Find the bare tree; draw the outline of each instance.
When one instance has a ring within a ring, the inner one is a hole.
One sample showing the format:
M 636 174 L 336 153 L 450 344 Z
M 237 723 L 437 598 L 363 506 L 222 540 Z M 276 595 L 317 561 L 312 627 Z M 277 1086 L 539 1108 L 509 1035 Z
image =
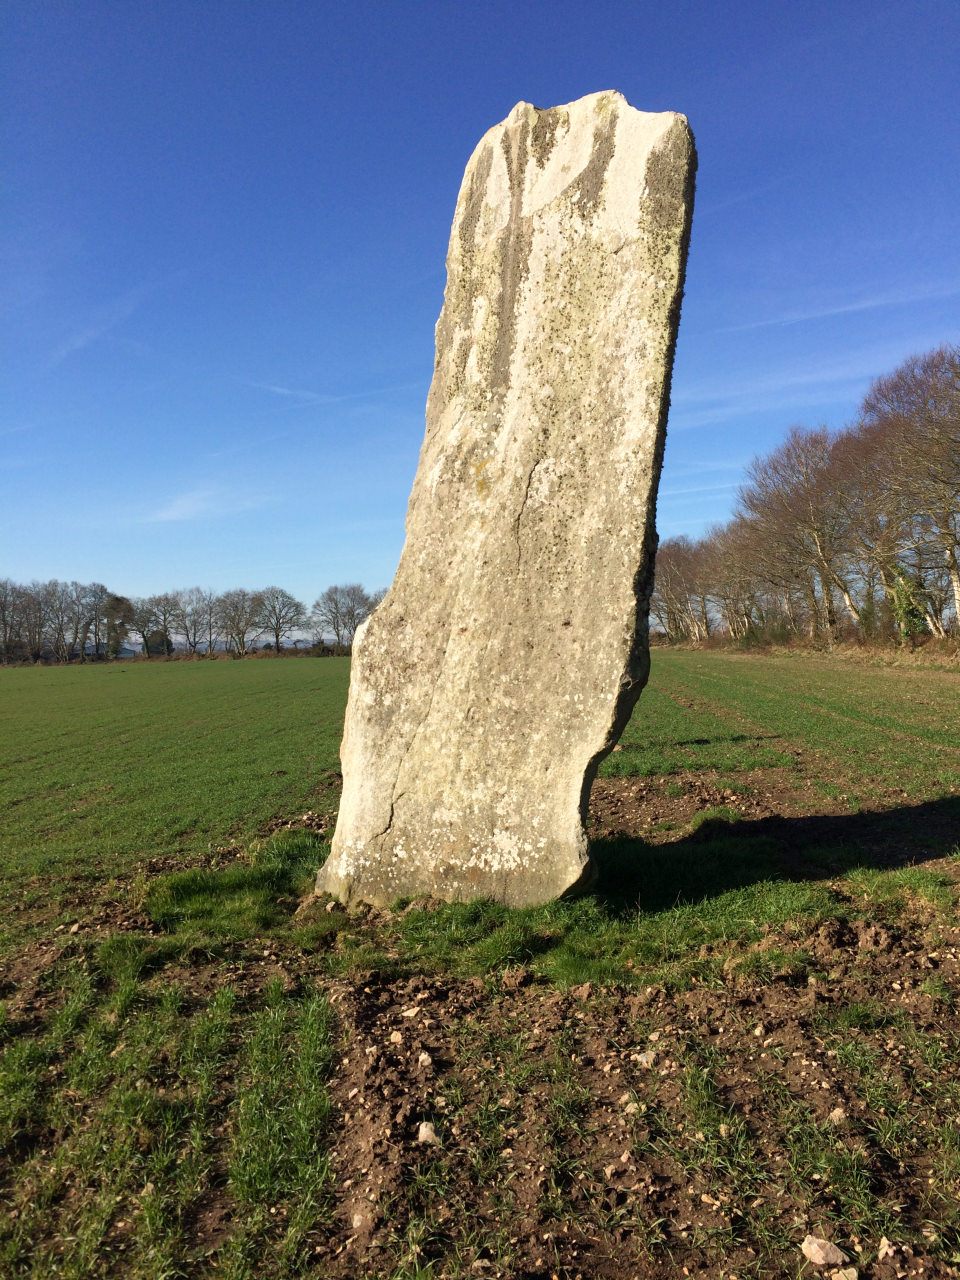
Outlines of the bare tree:
M 881 605 L 889 607 L 892 602 L 898 567 L 913 539 L 913 521 L 909 510 L 891 483 L 892 458 L 884 425 L 852 426 L 840 433 L 833 445 L 831 461 L 834 472 L 836 501 L 844 510 L 851 554 L 856 561 L 861 581 L 861 607 L 858 621 L 865 636 L 880 633 L 884 613 Z
M 212 611 L 213 593 L 198 587 L 194 587 L 173 593 L 176 603 L 176 626 L 183 639 L 187 649 L 192 654 L 196 654 L 207 637 L 207 623 Z
M 20 610 L 19 587 L 10 579 L 0 579 L 0 657 L 5 664 L 12 660 L 19 639 L 20 619 Z
M 71 584 L 52 579 L 47 585 L 49 608 L 49 624 L 50 630 L 49 639 L 58 662 L 67 663 L 70 657 L 70 642 L 69 638 L 71 611 Z
M 180 610 L 180 603 L 176 592 L 167 592 L 155 595 L 149 598 L 154 610 L 154 629 L 158 636 L 163 654 L 167 658 L 174 649 L 173 637 L 176 632 Z
M 18 588 L 18 609 L 20 617 L 21 635 L 21 642 L 24 653 L 34 662 L 39 662 L 50 642 L 49 627 L 51 619 L 51 584 L 36 581 Z
M 263 631 L 273 635 L 275 652 L 280 653 L 283 639 L 295 629 L 303 625 L 306 619 L 306 609 L 303 603 L 295 598 L 287 591 L 277 586 L 269 586 L 261 592 L 261 605 L 260 620 Z
M 894 464 L 890 472 L 890 486 L 902 495 L 907 505 L 921 520 L 930 544 L 937 548 L 950 576 L 955 614 L 960 620 L 960 346 L 944 345 L 926 354 L 910 358 L 890 374 L 874 381 L 862 405 L 861 420 L 864 427 L 883 428 Z
M 93 655 L 96 660 L 102 657 L 105 652 L 105 622 L 104 609 L 106 601 L 110 593 L 103 583 L 93 583 L 87 588 L 93 640 Z
M 779 617 L 779 604 L 771 608 L 771 594 L 778 602 L 789 596 L 793 578 L 783 572 L 781 561 L 776 548 L 765 544 L 758 530 L 757 522 L 739 514 L 725 526 L 712 529 L 709 534 L 714 578 L 713 597 L 729 634 L 739 640 L 763 631 L 773 611 Z
M 221 629 L 226 638 L 227 646 L 238 656 L 245 656 L 249 647 L 263 632 L 261 617 L 262 605 L 260 593 L 238 588 L 224 593 L 219 597 L 218 614 Z
M 793 426 L 783 444 L 767 455 L 754 460 L 748 469 L 748 480 L 738 494 L 739 511 L 757 524 L 768 547 L 775 548 L 782 568 L 788 567 L 788 575 L 806 596 L 815 631 L 821 631 L 831 644 L 838 637 L 837 593 L 854 619 L 860 617 L 860 608 L 852 594 L 848 568 L 850 544 L 847 514 L 838 496 L 830 463 L 833 438 L 825 426 L 814 429 Z
M 212 655 L 222 635 L 220 616 L 220 599 L 212 589 L 202 589 L 196 599 L 196 604 L 205 652 L 208 656 Z
M 358 627 L 369 617 L 375 606 L 375 601 L 360 584 L 349 584 L 343 588 L 343 615 L 346 631 L 346 643 L 351 643 Z
M 311 622 L 319 639 L 331 633 L 338 648 L 348 647 L 358 627 L 369 615 L 377 603 L 359 583 L 328 587 L 314 603 Z
M 332 634 L 337 647 L 342 647 L 345 627 L 341 604 L 342 587 L 332 586 L 326 589 L 314 603 L 310 619 L 317 640 L 322 641 L 326 635 Z
M 74 581 L 70 583 L 70 621 L 71 631 L 70 652 L 72 657 L 78 657 L 81 663 L 86 661 L 86 645 L 93 622 L 95 607 L 92 597 L 92 590 L 90 586 Z
M 651 601 L 651 609 L 668 638 L 700 641 L 707 639 L 711 632 L 710 602 L 711 548 L 707 540 L 694 542 L 684 536 L 664 540 L 658 549 L 656 559 L 655 589 Z

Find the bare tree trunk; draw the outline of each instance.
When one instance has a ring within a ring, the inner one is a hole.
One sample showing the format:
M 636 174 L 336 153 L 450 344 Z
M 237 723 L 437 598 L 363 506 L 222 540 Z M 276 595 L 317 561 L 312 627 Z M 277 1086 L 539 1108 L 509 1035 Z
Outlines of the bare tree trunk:
M 941 622 L 929 606 L 924 606 L 924 612 L 927 623 L 932 633 L 940 639 L 946 639 L 946 632 Z
M 819 631 L 820 613 L 820 604 L 812 584 L 806 583 L 804 587 L 809 612 L 808 633 L 811 643 L 815 643 Z
M 947 548 L 946 557 L 953 594 L 957 625 L 960 629 L 960 563 L 954 550 Z

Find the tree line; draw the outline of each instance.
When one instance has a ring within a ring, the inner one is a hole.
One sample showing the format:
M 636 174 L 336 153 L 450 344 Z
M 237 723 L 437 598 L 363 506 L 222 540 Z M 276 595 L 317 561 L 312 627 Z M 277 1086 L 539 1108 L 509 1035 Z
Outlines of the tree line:
M 908 642 L 957 634 L 960 615 L 960 346 L 947 345 L 910 359 L 871 384 L 854 422 L 839 430 L 794 426 L 780 446 L 753 461 L 739 490 L 732 519 L 696 540 L 681 536 L 665 540 L 658 550 L 651 610 L 653 627 L 672 640 L 701 642 L 718 635 L 741 641 L 802 638 L 829 646 L 843 638 Z
M 829 645 L 845 637 L 916 642 L 918 637 L 957 634 L 960 615 L 960 346 L 947 344 L 908 360 L 870 386 L 854 422 L 841 429 L 792 427 L 782 445 L 750 464 L 731 519 L 695 541 L 683 536 L 665 540 L 658 550 L 651 608 L 653 627 L 669 639 L 701 642 L 718 635 L 736 640 L 804 638 Z M 0 582 L 0 661 L 67 661 L 117 656 L 131 638 L 143 654 L 230 652 L 242 657 L 266 637 L 277 653 L 290 637 L 308 635 L 316 646 L 328 638 L 340 652 L 386 592 L 369 593 L 359 584 L 331 586 L 309 608 L 280 587 L 218 593 L 198 587 L 141 598 L 127 598 L 98 583 L 59 582 L 19 584 L 4 578 Z
M 132 599 L 111 591 L 101 583 L 51 581 L 22 584 L 0 578 L 0 662 L 78 662 L 116 658 L 130 646 L 145 656 L 168 655 L 179 652 L 196 656 L 227 652 L 242 658 L 266 638 L 268 646 L 280 653 L 286 641 L 307 636 L 313 647 L 347 651 L 356 630 L 386 594 L 384 590 L 369 593 L 359 584 L 329 586 L 309 609 L 285 589 L 274 586 L 254 591 L 238 588 L 220 593 L 198 587 Z

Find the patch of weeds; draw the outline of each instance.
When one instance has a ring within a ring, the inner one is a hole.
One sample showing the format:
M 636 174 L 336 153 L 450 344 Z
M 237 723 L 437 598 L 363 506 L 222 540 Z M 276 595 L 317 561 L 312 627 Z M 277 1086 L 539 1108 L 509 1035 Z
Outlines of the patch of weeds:
M 733 778 L 722 777 L 717 779 L 715 785 L 718 790 L 741 795 L 747 794 L 751 789 L 749 785 L 740 780 Z
M 765 950 L 752 950 L 736 962 L 736 972 L 760 985 L 766 985 L 778 980 L 794 985 L 799 984 L 807 978 L 810 970 L 810 957 L 808 952 L 787 951 L 780 948 L 772 948 Z
M 911 896 L 942 910 L 949 910 L 954 904 L 955 883 L 946 875 L 921 867 L 914 866 L 890 870 L 859 867 L 849 872 L 845 878 L 852 892 L 870 904 L 889 907 L 895 910 L 902 908 Z
M 793 1185 L 794 1194 L 800 1201 L 816 1206 L 819 1215 L 836 1223 L 843 1229 L 848 1229 L 850 1223 L 856 1223 L 861 1233 L 870 1232 L 874 1239 L 895 1230 L 897 1222 L 895 1206 L 883 1203 L 874 1193 L 869 1150 L 862 1144 L 847 1145 L 831 1131 L 829 1124 L 818 1124 L 805 1104 L 794 1096 L 779 1082 L 768 1082 L 768 1095 L 777 1107 L 784 1139 L 785 1165 Z
M 845 1032 L 854 1031 L 872 1032 L 891 1027 L 902 1027 L 905 1020 L 903 1012 L 884 1005 L 878 1001 L 855 1001 L 849 1003 L 829 1006 L 817 1015 L 814 1023 L 822 1033 L 834 1033 L 841 1037 Z M 847 1045 L 853 1042 L 846 1040 Z
M 26 1135 L 40 1116 L 49 1056 L 35 1041 L 25 1039 L 14 1042 L 0 1057 L 0 1147 L 12 1148 L 21 1137 Z
M 145 905 L 149 889 L 149 880 L 142 867 L 137 867 L 126 891 L 127 900 L 134 911 L 142 911 Z
M 723 1068 L 722 1055 L 704 1044 L 692 1043 L 680 1049 L 683 1062 L 680 1100 L 667 1112 L 655 1107 L 643 1117 L 649 1137 L 650 1153 L 674 1165 L 695 1199 L 707 1199 L 721 1215 L 716 1227 L 695 1230 L 695 1243 L 712 1259 L 724 1261 L 737 1246 L 755 1247 L 758 1243 L 769 1252 L 781 1251 L 786 1243 L 773 1206 L 767 1203 L 770 1175 L 763 1150 L 758 1148 L 743 1117 L 735 1107 L 727 1104 L 716 1077 Z M 744 1215 L 737 1205 L 755 1197 L 752 1214 Z
M 940 975 L 934 975 L 924 980 L 919 989 L 924 994 L 939 1002 L 952 1006 L 956 999 L 956 993 L 949 983 Z
M 324 951 L 334 943 L 342 931 L 349 926 L 349 918 L 345 912 L 335 910 L 293 926 L 288 929 L 286 935 L 291 943 L 306 952 Z
M 327 1085 L 334 1046 L 332 1015 L 326 998 L 309 990 L 288 995 L 273 983 L 262 1006 L 247 1013 L 230 985 L 219 986 L 200 1007 L 185 986 L 148 978 L 170 940 L 121 935 L 80 953 L 93 961 L 89 972 L 77 968 L 77 954 L 62 959 L 47 981 L 67 989 L 39 1034 L 19 1039 L 0 1055 L 0 1143 L 19 1154 L 14 1174 L 4 1192 L 14 1216 L 0 1220 L 0 1270 L 6 1275 L 61 1275 L 77 1280 L 114 1273 L 148 1277 L 194 1274 L 199 1263 L 189 1252 L 194 1223 L 205 1205 L 219 1206 L 225 1224 L 242 1205 L 241 1228 L 220 1227 L 218 1245 L 225 1261 L 216 1274 L 250 1274 L 261 1264 L 268 1237 L 285 1275 L 301 1271 L 305 1238 L 324 1219 L 327 1175 L 326 1134 L 330 1106 Z
M 741 820 L 741 816 L 738 811 L 728 806 L 711 806 L 696 813 L 691 822 L 691 830 L 703 834 L 717 834 L 720 824 L 737 822 Z
M 51 1015 L 45 1039 L 53 1051 L 61 1051 L 74 1035 L 87 1021 L 97 1002 L 97 995 L 91 974 L 83 968 L 75 969 L 71 963 L 72 957 L 67 956 L 54 972 L 52 980 L 62 984 L 63 1000 Z
M 242 939 L 252 937 L 287 923 L 302 895 L 308 891 L 327 846 L 310 832 L 283 832 L 263 842 L 249 861 L 222 869 L 199 868 L 166 876 L 157 881 L 146 896 L 146 911 L 155 923 L 171 933 L 201 933 L 217 938 Z
M 580 1078 L 572 1036 L 563 1030 L 554 1041 L 552 1058 L 548 1061 L 544 1074 L 550 1085 L 544 1096 L 542 1127 L 545 1140 L 543 1155 L 545 1167 L 545 1181 L 540 1200 L 540 1211 L 544 1218 L 562 1220 L 568 1215 L 571 1189 L 576 1187 L 586 1169 L 578 1152 L 588 1149 L 592 1130 L 589 1120 L 591 1094 Z
M 847 799 L 846 795 L 842 786 L 837 784 L 826 781 L 820 778 L 814 778 L 812 781 L 813 786 L 820 794 L 832 799 Z
M 50 1131 L 59 1134 L 54 1160 L 43 1150 L 24 1163 L 15 1196 L 21 1202 L 16 1234 L 3 1241 L 0 1253 L 14 1274 L 19 1271 L 24 1257 L 35 1253 L 37 1274 L 100 1275 L 122 1242 L 116 1237 L 136 1188 L 173 1178 L 174 1170 L 188 1167 L 176 1138 L 188 1100 L 180 1093 L 155 1087 L 150 1074 L 168 1047 L 171 1020 L 176 1018 L 176 1003 L 168 996 L 155 1004 L 130 976 L 123 976 L 105 999 L 95 1002 L 92 986 L 75 990 L 32 1048 L 59 1064 L 33 1120 L 39 1141 Z M 149 1238 L 153 1231 L 149 1194 L 141 1202 L 140 1230 Z M 176 1214 L 165 1216 L 162 1235 L 167 1242 L 176 1231 Z M 51 1221 L 57 1228 L 49 1240 Z
M 172 939 L 158 939 L 135 933 L 117 933 L 100 943 L 96 951 L 96 963 L 101 972 L 115 983 L 126 980 L 135 982 L 166 965 L 183 954 L 183 946 L 179 941 Z
M 600 874 L 598 892 L 572 901 L 561 900 L 536 908 L 513 910 L 485 900 L 430 909 L 410 908 L 384 925 L 388 943 L 399 952 L 395 966 L 445 970 L 461 976 L 483 975 L 517 967 L 532 969 L 562 988 L 587 983 L 720 981 L 723 956 L 700 956 L 699 948 L 736 939 L 742 942 L 758 941 L 770 927 L 780 927 L 788 920 L 817 918 L 835 911 L 828 889 L 815 883 L 769 879 L 768 841 L 724 835 L 699 843 L 663 847 L 628 839 L 597 842 L 594 852 Z M 778 955 L 770 959 L 766 969 L 792 980 L 802 975 L 805 958 Z M 349 937 L 340 936 L 337 955 L 349 955 Z

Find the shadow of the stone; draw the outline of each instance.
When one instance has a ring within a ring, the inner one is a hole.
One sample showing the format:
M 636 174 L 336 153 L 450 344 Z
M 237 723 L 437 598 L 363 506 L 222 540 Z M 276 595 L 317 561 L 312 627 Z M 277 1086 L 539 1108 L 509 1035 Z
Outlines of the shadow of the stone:
M 783 735 L 779 734 L 755 734 L 751 735 L 738 733 L 736 734 L 721 734 L 710 737 L 700 737 L 683 740 L 671 741 L 670 745 L 677 747 L 702 746 L 713 746 L 719 744 L 757 743 L 781 739 Z M 649 753 L 650 748 L 649 744 L 631 743 L 620 742 L 617 750 L 624 753 L 643 754 Z
M 746 742 L 755 743 L 780 739 L 783 735 L 777 734 L 760 734 L 750 735 L 742 734 L 716 735 L 710 738 L 702 737 L 677 741 L 673 744 L 680 747 L 691 746 L 712 746 L 720 743 L 735 744 Z
M 755 820 L 709 819 L 690 835 L 673 842 L 653 845 L 637 837 L 608 837 L 592 841 L 590 848 L 599 873 L 591 894 L 612 914 L 660 911 L 679 904 L 693 903 L 754 884 L 776 880 L 815 880 L 846 874 L 857 868 L 887 870 L 916 865 L 956 852 L 960 844 L 960 797 L 947 797 L 914 806 L 842 816 L 772 817 Z

